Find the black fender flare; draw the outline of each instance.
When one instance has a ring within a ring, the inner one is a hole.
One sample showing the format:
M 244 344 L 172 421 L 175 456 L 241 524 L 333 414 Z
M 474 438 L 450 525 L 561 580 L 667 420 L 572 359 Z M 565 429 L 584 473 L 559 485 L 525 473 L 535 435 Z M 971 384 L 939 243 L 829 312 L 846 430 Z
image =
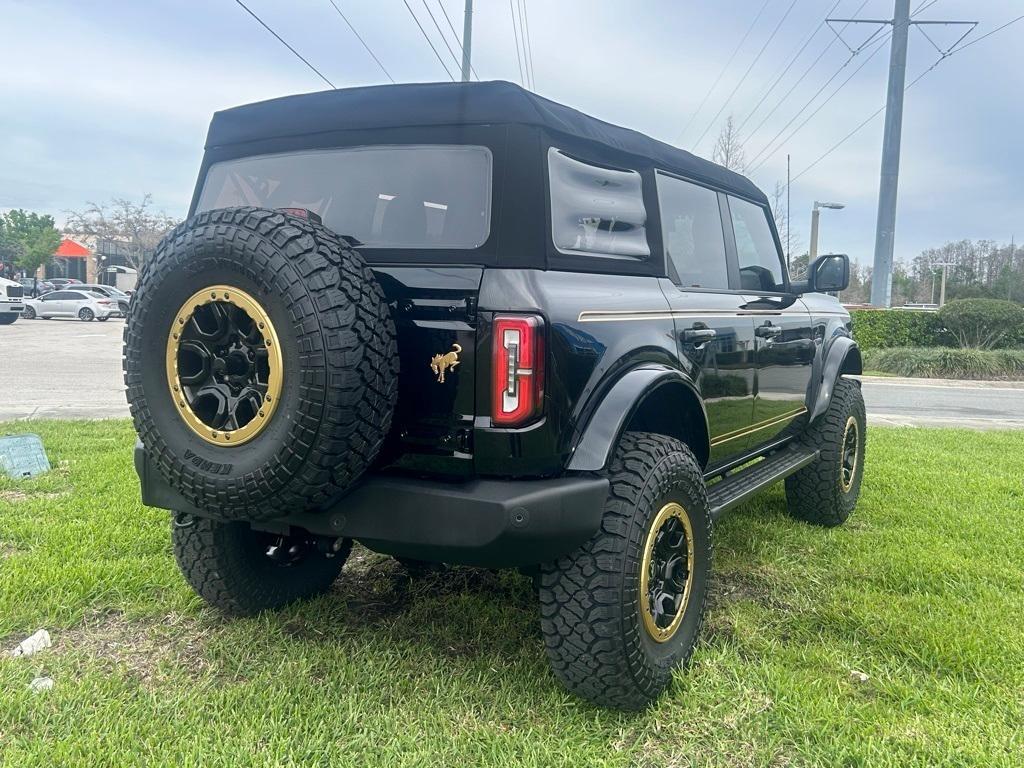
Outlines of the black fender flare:
M 834 339 L 827 352 L 817 390 L 812 400 L 813 405 L 810 411 L 809 420 L 812 421 L 825 412 L 829 404 L 839 376 L 845 373 L 860 375 L 863 370 L 861 353 L 857 344 L 851 337 L 841 336 Z
M 680 386 L 686 389 L 699 408 L 704 430 L 703 441 L 708 441 L 708 421 L 703 402 L 692 380 L 675 368 L 658 364 L 645 364 L 632 369 L 621 376 L 604 395 L 592 414 L 575 445 L 566 469 L 572 471 L 582 471 L 595 472 L 603 470 L 608 464 L 620 436 L 644 401 L 656 391 L 667 386 Z M 707 458 L 709 445 L 696 446 L 696 452 Z

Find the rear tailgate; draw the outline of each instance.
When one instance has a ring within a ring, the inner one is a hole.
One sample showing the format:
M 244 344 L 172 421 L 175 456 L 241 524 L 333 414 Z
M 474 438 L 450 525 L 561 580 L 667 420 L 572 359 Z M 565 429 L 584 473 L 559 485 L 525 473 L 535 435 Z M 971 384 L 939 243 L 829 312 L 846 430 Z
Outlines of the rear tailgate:
M 399 396 L 391 433 L 381 459 L 381 466 L 461 477 L 472 475 L 475 399 L 476 303 L 483 272 L 481 267 L 417 265 L 413 267 L 373 265 L 375 274 L 393 308 L 397 326 L 400 361 Z

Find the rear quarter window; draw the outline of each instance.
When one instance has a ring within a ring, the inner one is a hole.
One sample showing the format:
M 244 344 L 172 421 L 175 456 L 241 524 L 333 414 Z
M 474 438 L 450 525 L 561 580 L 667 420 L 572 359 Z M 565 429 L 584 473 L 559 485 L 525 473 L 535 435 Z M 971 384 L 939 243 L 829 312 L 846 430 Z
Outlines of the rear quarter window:
M 369 248 L 432 249 L 471 249 L 481 247 L 489 235 L 491 211 L 492 160 L 490 150 L 480 145 L 388 145 L 261 155 L 216 163 L 209 168 L 197 206 L 198 210 L 249 205 L 267 208 L 304 208 L 320 215 L 325 225 L 339 234 L 353 237 Z
M 548 150 L 548 166 L 551 203 L 552 237 L 556 249 L 562 253 L 617 258 L 646 259 L 650 254 L 646 230 L 646 211 L 643 199 L 641 174 L 637 171 L 614 169 L 595 165 L 575 159 L 555 148 Z

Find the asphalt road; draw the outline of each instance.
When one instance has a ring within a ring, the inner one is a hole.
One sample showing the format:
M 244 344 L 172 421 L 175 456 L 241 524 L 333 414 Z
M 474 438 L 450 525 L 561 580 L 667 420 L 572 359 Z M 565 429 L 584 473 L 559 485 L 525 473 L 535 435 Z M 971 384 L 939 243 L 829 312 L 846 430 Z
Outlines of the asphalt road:
M 33 418 L 101 418 L 128 416 L 121 371 L 121 338 L 124 320 L 113 318 L 105 323 L 73 320 L 20 320 L 9 326 L 0 326 L 0 421 Z M 1024 427 L 1024 382 L 967 382 L 921 379 L 863 378 L 863 387 L 870 423 L 894 425 L 953 426 L 983 429 Z
M 922 379 L 892 379 L 876 377 L 863 377 L 862 384 L 869 420 L 876 424 L 957 427 L 979 429 L 1024 429 L 1024 382 L 974 382 Z
M 121 370 L 121 340 L 124 322 L 121 318 L 112 318 L 105 322 L 57 319 L 47 320 L 27 320 L 23 318 L 10 325 L 0 326 L 0 421 L 33 418 L 99 418 L 128 416 Z

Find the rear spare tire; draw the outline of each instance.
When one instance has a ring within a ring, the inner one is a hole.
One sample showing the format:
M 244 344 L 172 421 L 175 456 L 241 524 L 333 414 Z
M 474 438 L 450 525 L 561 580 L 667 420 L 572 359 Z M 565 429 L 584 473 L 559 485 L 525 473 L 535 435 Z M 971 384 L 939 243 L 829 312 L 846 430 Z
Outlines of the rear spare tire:
M 258 208 L 232 208 L 199 213 L 170 232 L 143 268 L 124 332 L 124 367 L 127 395 L 135 426 L 149 457 L 166 480 L 193 505 L 223 519 L 258 520 L 325 506 L 345 493 L 374 460 L 390 427 L 396 398 L 398 368 L 395 329 L 383 292 L 360 255 L 338 236 L 320 225 L 295 216 Z

